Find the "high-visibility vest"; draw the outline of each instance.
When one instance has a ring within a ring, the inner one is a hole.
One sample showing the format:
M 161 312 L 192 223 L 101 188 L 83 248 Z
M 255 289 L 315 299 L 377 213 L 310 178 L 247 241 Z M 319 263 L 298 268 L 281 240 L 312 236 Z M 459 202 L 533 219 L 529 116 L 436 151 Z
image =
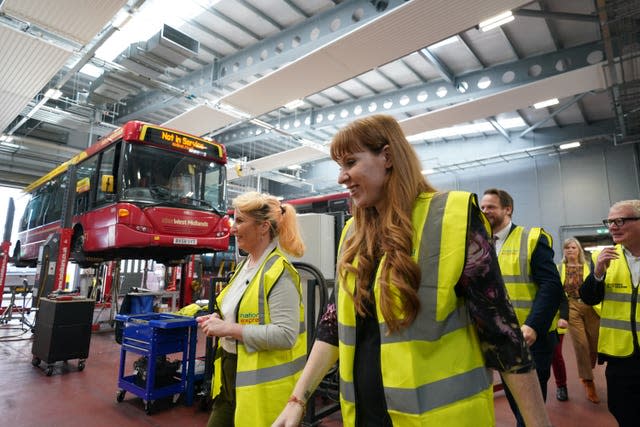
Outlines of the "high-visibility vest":
M 563 262 L 556 265 L 557 268 L 560 275 L 560 279 L 564 289 L 566 277 L 566 264 Z M 583 282 L 589 274 L 590 270 L 586 264 L 582 264 Z M 557 330 L 558 334 L 566 334 L 568 328 L 562 328 L 558 326 Z M 564 319 L 568 321 L 570 319 Z M 566 291 L 565 294 L 566 296 Z
M 394 426 L 442 426 L 469 427 L 495 425 L 491 374 L 487 370 L 477 333 L 463 300 L 456 296 L 454 288 L 462 274 L 465 260 L 470 207 L 477 204 L 476 196 L 469 193 L 455 191 L 447 193 L 424 193 L 418 196 L 412 212 L 413 236 L 413 260 L 417 262 L 421 270 L 421 280 L 418 292 L 421 308 L 414 322 L 406 329 L 397 333 L 389 334 L 380 309 L 380 275 L 387 256 L 381 258 L 373 286 L 381 341 L 380 354 L 382 381 L 388 412 Z M 353 301 L 344 289 L 354 293 L 356 276 L 348 272 L 345 279 L 339 276 L 337 304 L 339 335 L 339 354 L 340 396 L 344 426 L 355 426 L 355 395 L 353 379 L 356 335 L 356 313 Z M 343 231 L 340 245 L 356 225 L 350 220 Z M 357 257 L 352 264 L 357 267 Z
M 498 255 L 499 264 L 506 288 L 520 325 L 524 324 L 530 312 L 539 287 L 533 280 L 531 273 L 531 256 L 542 234 L 546 236 L 551 247 L 553 238 L 541 228 L 537 227 L 526 229 L 521 226 L 516 226 L 507 237 Z M 551 323 L 549 331 L 555 330 L 559 316 L 557 312 Z
M 276 248 L 263 262 L 241 298 L 236 314 L 236 322 L 243 325 L 265 325 L 271 323 L 271 318 L 268 297 L 272 288 L 283 275 L 288 275 L 297 288 L 300 298 L 300 331 L 292 348 L 288 349 L 249 352 L 241 341 L 237 341 L 237 357 L 235 426 L 270 426 L 275 420 L 286 403 L 300 375 L 306 361 L 307 336 L 304 321 L 304 312 L 299 274 L 280 250 Z M 216 359 L 212 392 L 213 397 L 220 393 L 221 379 L 221 367 L 220 360 Z M 227 286 L 217 298 L 220 307 L 229 287 Z
M 561 282 L 564 288 L 566 276 L 566 263 L 561 263 L 557 265 L 560 276 Z M 583 282 L 590 275 L 590 269 L 586 262 L 583 266 Z M 592 307 L 597 314 L 600 315 L 601 307 L 600 303 L 593 306 Z M 558 332 L 561 333 L 560 328 L 558 328 Z
M 605 292 L 602 303 L 598 345 L 598 352 L 607 355 L 617 357 L 624 357 L 632 355 L 634 351 L 634 343 L 638 344 L 637 333 L 637 321 L 639 313 L 637 301 L 638 297 L 638 288 L 633 286 L 631 273 L 624 252 L 621 245 L 616 245 L 617 259 L 611 261 L 607 270 L 604 282 Z M 594 265 L 600 252 L 595 250 L 592 254 Z

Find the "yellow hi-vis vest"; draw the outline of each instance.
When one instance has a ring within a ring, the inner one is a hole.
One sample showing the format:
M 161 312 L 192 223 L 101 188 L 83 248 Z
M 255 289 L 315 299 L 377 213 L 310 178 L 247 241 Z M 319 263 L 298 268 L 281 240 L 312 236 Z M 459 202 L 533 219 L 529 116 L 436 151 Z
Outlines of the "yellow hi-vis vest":
M 513 306 L 520 325 L 524 324 L 531 310 L 539 286 L 534 283 L 531 273 L 531 268 L 530 264 L 532 255 L 541 235 L 546 236 L 551 247 L 553 238 L 541 228 L 537 227 L 526 229 L 521 226 L 516 226 L 507 237 L 498 255 L 499 264 L 508 295 Z M 557 311 L 555 316 L 551 323 L 549 331 L 555 331 L 559 317 Z
M 235 426 L 270 426 L 284 407 L 300 375 L 306 361 L 307 337 L 304 321 L 304 312 L 299 274 L 279 248 L 275 248 L 263 262 L 245 291 L 237 309 L 236 320 L 239 324 L 265 325 L 271 323 L 270 309 L 268 303 L 268 297 L 272 288 L 283 275 L 288 275 L 298 290 L 300 298 L 300 331 L 292 349 L 248 352 L 242 342 L 237 341 L 237 357 Z M 217 358 L 214 368 L 214 377 L 212 391 L 214 397 L 219 394 L 221 383 L 221 361 Z M 227 286 L 217 298 L 220 307 L 229 287 Z M 234 281 L 235 275 L 230 280 Z
M 565 263 L 561 263 L 557 265 L 560 276 L 561 282 L 564 288 L 566 276 L 566 267 Z M 590 274 L 590 268 L 586 262 L 583 266 L 583 283 Z M 591 306 L 597 314 L 600 315 L 601 307 L 601 303 Z M 560 328 L 558 328 L 558 332 L 560 333 Z
M 633 286 L 631 273 L 624 252 L 621 245 L 616 245 L 616 251 L 619 259 L 612 260 L 606 272 L 606 276 L 604 281 L 605 293 L 602 303 L 598 345 L 598 352 L 607 355 L 617 357 L 623 357 L 632 356 L 634 349 L 634 342 L 637 342 L 637 322 L 639 313 L 637 301 L 638 297 L 638 288 Z M 595 250 L 592 254 L 594 265 L 600 252 Z
M 490 374 L 486 367 L 476 329 L 472 322 L 464 301 L 456 296 L 454 288 L 462 274 L 465 262 L 467 233 L 470 207 L 478 202 L 472 193 L 454 191 L 447 193 L 424 193 L 417 197 L 412 213 L 413 235 L 413 258 L 421 268 L 421 280 L 418 292 L 422 307 L 411 326 L 399 333 L 388 334 L 380 308 L 380 273 L 387 256 L 382 256 L 373 286 L 381 339 L 380 356 L 383 386 L 388 412 L 394 426 L 441 426 L 470 427 L 495 425 L 493 397 Z M 350 272 L 338 287 L 338 306 L 340 397 L 344 426 L 354 426 L 356 422 L 355 393 L 353 380 L 356 334 L 356 311 L 352 300 L 343 287 L 353 294 L 355 287 L 355 275 Z M 350 219 L 342 233 L 341 244 L 356 225 Z M 355 258 L 354 267 L 359 263 Z
M 559 273 L 561 282 L 564 288 L 566 277 L 566 264 L 563 262 L 556 265 Z M 586 263 L 582 265 L 583 281 L 589 276 L 590 270 Z M 558 334 L 565 334 L 568 329 L 559 327 L 557 329 Z M 568 321 L 570 319 L 564 319 Z M 566 296 L 566 291 L 565 294 Z M 594 309 L 595 311 L 595 306 Z

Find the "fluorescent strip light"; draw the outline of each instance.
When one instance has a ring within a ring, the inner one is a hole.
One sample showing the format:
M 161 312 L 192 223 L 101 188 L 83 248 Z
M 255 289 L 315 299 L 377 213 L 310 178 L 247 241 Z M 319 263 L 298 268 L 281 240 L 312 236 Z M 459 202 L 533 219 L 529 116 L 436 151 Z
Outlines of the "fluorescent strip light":
M 253 119 L 249 121 L 252 123 L 268 130 L 272 130 L 276 128 L 270 124 L 259 119 Z
M 284 105 L 284 107 L 290 110 L 293 110 L 302 106 L 305 104 L 303 100 L 299 99 L 295 99 L 295 100 L 289 102 Z
M 511 11 L 507 11 L 493 17 L 487 20 L 480 22 L 479 27 L 481 31 L 485 32 L 505 24 L 514 20 L 514 17 Z
M 556 105 L 560 102 L 557 98 L 554 98 L 550 99 L 533 104 L 534 109 L 539 109 L 554 105 Z
M 219 110 L 232 116 L 239 119 L 250 119 L 251 117 L 252 116 L 248 113 L 234 107 L 230 105 L 221 103 L 218 103 L 214 106 Z
M 4 142 L 0 142 L 0 145 L 5 146 L 11 148 L 19 148 L 19 145 L 17 145 L 7 141 L 2 141 Z
M 435 171 L 436 170 L 429 168 L 431 169 L 426 169 L 421 171 L 422 174 L 425 175 L 429 175 L 434 173 Z
M 52 88 L 51 88 L 46 91 L 45 96 L 46 97 L 54 100 L 58 99 L 62 96 L 62 92 L 60 90 Z
M 595 251 L 601 251 L 606 248 L 610 248 L 615 246 L 611 245 L 598 245 L 596 246 L 592 246 L 584 247 L 584 251 L 590 252 Z
M 470 134 L 488 132 L 494 133 L 497 131 L 490 123 L 485 121 L 486 122 L 475 123 L 467 125 L 461 125 L 445 128 L 437 129 L 409 136 L 406 137 L 409 142 L 415 142 L 424 140 L 445 138 L 450 137 L 458 137 Z M 505 129 L 524 128 L 526 125 L 520 117 L 498 120 L 498 123 Z
M 566 144 L 561 144 L 559 147 L 559 149 L 563 150 L 580 147 L 581 145 L 580 141 L 573 141 L 575 142 L 564 143 Z

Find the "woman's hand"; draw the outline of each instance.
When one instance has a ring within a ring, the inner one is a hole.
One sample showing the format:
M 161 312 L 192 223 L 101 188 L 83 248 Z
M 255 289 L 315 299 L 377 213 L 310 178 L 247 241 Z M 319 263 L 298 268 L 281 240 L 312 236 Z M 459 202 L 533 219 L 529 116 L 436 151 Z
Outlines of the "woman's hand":
M 205 316 L 201 316 L 196 319 L 199 325 L 203 331 L 207 336 L 218 337 L 223 337 L 231 335 L 229 331 L 230 329 L 230 323 L 223 320 L 220 317 L 217 313 L 213 313 L 213 314 Z
M 594 275 L 599 278 L 604 276 L 612 260 L 618 259 L 618 255 L 616 251 L 615 247 L 609 247 L 603 249 L 599 255 L 598 255 L 594 271 Z
M 566 328 L 568 327 L 568 323 L 567 320 L 560 318 L 557 324 L 558 328 Z
M 272 427 L 298 427 L 300 424 L 304 414 L 304 410 L 303 406 L 297 403 L 293 402 L 289 402 L 272 425 Z

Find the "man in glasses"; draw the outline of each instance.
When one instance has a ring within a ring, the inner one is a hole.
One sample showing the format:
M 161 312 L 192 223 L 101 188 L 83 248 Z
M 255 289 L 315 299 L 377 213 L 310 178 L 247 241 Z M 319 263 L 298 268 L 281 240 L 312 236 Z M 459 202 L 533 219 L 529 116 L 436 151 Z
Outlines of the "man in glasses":
M 585 280 L 580 290 L 581 297 L 585 303 L 592 305 L 602 302 L 601 317 L 598 345 L 599 362 L 607 362 L 606 372 L 608 409 L 617 420 L 620 427 L 637 426 L 640 419 L 640 350 L 638 336 L 638 288 L 640 280 L 640 200 L 627 200 L 615 203 L 610 207 L 608 218 L 602 221 L 608 228 L 615 245 L 592 253 L 592 272 Z
M 556 329 L 558 319 L 557 315 L 560 302 L 563 297 L 563 290 L 558 271 L 553 260 L 552 237 L 540 227 L 525 228 L 512 223 L 513 199 L 506 191 L 493 188 L 485 191 L 480 203 L 481 210 L 487 218 L 491 226 L 500 267 L 508 293 L 520 324 L 522 332 L 532 354 L 543 396 L 546 400 L 547 384 L 550 374 L 553 350 L 558 341 Z M 505 387 L 506 395 L 516 418 L 518 427 L 524 427 L 524 422 L 514 399 L 509 390 Z

